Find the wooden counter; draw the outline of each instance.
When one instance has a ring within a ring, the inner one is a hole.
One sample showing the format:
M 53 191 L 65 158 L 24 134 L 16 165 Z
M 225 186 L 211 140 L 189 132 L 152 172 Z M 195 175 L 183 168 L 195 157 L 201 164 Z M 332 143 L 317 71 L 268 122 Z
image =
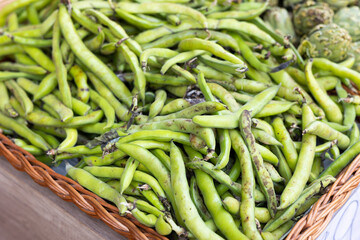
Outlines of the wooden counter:
M 67 202 L 56 196 L 51 190 L 41 186 L 36 183 L 24 172 L 20 172 L 13 168 L 7 160 L 0 156 L 0 240 L 46 240 L 50 239 L 55 240 L 77 240 L 81 239 L 92 240 L 99 240 L 126 239 L 114 231 L 100 220 L 93 218 L 84 213 L 79 209 L 73 203 Z

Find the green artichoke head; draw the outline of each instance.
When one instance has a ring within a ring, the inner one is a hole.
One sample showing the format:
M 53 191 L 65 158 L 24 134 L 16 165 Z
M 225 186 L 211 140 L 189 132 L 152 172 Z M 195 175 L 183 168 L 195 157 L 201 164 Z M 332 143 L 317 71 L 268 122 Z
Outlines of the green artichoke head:
M 290 36 L 292 42 L 296 42 L 296 36 L 293 24 L 291 18 L 288 11 L 284 8 L 276 7 L 272 8 L 270 8 L 266 13 L 264 17 L 265 22 L 269 25 L 270 25 L 273 30 L 279 34 L 284 37 L 286 36 Z
M 360 72 L 360 41 L 356 42 L 353 42 L 351 45 L 349 54 L 353 55 L 355 58 L 355 63 L 353 67 L 352 68 L 357 71 Z
M 346 58 L 352 42 L 351 36 L 349 34 L 346 30 L 333 23 L 325 25 L 323 24 L 317 26 L 310 31 L 308 35 L 301 43 L 299 47 L 299 52 L 304 55 L 310 58 L 319 57 L 323 57 L 335 62 L 343 61 Z
M 359 41 L 360 39 L 360 8 L 356 6 L 352 6 L 354 7 L 340 9 L 335 15 L 333 20 L 336 24 L 345 29 L 348 31 L 354 41 Z
M 333 18 L 334 14 L 333 10 L 325 3 L 316 3 L 312 1 L 308 1 L 304 3 L 297 5 L 294 9 L 294 23 L 295 29 L 297 34 L 301 36 L 308 33 L 312 29 L 316 26 L 320 24 L 327 24 L 331 23 Z
M 347 7 L 348 6 L 352 4 L 354 4 L 358 2 L 358 0 L 319 0 L 319 2 L 324 2 L 328 4 L 332 9 L 337 10 L 341 8 Z

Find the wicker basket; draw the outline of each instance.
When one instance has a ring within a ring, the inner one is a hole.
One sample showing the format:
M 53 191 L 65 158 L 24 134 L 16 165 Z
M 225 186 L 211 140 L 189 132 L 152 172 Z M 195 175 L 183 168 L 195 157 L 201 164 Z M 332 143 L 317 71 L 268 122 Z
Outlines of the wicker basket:
M 152 229 L 142 225 L 135 218 L 130 215 L 123 217 L 118 214 L 118 209 L 94 194 L 86 190 L 74 181 L 53 171 L 51 168 L 40 162 L 32 155 L 16 145 L 4 135 L 0 134 L 0 155 L 3 155 L 18 171 L 24 171 L 31 176 L 34 181 L 42 186 L 50 188 L 55 194 L 66 201 L 71 201 L 79 207 L 83 211 L 92 217 L 99 218 L 114 230 L 124 236 L 130 239 L 143 240 L 152 239 L 161 240 L 166 240 L 167 238 L 158 234 Z M 298 221 L 285 240 L 306 239 L 316 239 L 325 228 L 330 221 L 333 215 L 348 199 L 352 191 L 357 187 L 360 182 L 360 155 L 358 155 L 350 165 L 342 171 L 337 180 L 318 201 L 313 207 L 310 212 Z

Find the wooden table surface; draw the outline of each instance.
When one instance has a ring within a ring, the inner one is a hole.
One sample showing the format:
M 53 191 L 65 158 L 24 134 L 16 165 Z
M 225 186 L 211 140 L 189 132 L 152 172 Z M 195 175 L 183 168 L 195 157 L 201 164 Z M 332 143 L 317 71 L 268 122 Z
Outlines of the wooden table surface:
M 84 213 L 72 203 L 63 200 L 57 196 L 49 189 L 41 186 L 34 182 L 26 173 L 18 171 L 14 168 L 11 165 L 4 157 L 0 156 L 0 240 L 46 240 L 50 239 L 55 240 L 77 240 L 81 239 L 92 240 L 100 240 L 104 239 L 109 240 L 115 239 L 119 240 L 126 239 L 114 231 L 100 220 L 93 218 Z

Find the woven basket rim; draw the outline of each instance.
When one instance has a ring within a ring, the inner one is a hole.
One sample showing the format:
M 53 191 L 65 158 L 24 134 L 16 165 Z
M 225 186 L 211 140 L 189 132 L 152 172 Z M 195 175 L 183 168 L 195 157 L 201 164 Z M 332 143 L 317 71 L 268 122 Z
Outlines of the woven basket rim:
M 35 182 L 42 186 L 47 187 L 63 200 L 72 202 L 79 207 L 82 211 L 95 218 L 99 218 L 115 231 L 130 239 L 143 240 L 151 239 L 162 240 L 169 239 L 160 235 L 151 228 L 145 226 L 138 222 L 132 215 L 120 216 L 116 207 L 89 191 L 85 189 L 76 182 L 67 177 L 57 173 L 49 167 L 39 161 L 32 155 L 23 149 L 14 144 L 9 138 L 0 133 L 0 155 L 3 155 L 11 164 L 17 170 L 26 172 Z M 327 192 L 313 205 L 312 209 L 295 224 L 286 238 L 286 240 L 301 239 L 316 239 L 326 227 L 334 214 L 339 208 L 345 204 L 346 200 L 350 197 L 351 193 L 360 184 L 360 153 L 338 176 L 336 182 L 327 188 Z

